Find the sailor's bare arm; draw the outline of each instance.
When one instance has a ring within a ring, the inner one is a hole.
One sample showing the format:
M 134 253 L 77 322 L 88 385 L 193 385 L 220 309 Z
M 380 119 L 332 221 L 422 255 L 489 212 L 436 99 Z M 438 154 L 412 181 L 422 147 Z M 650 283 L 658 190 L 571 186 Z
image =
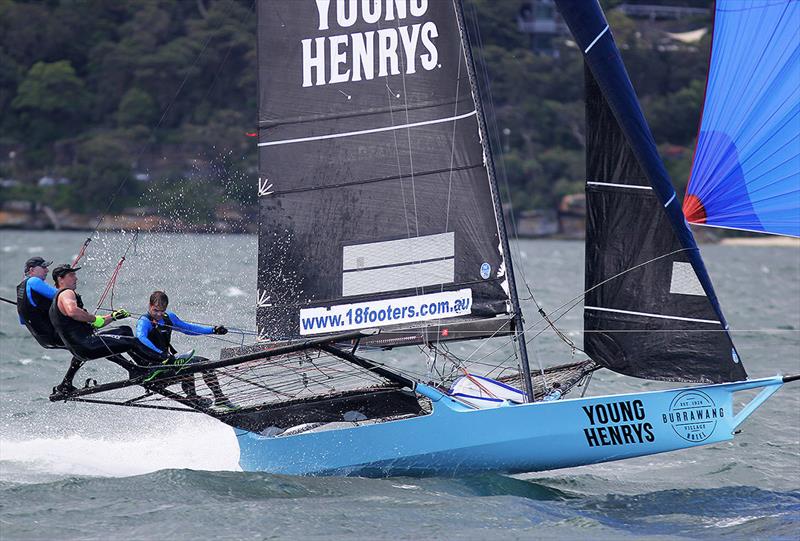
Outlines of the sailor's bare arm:
M 80 308 L 77 304 L 77 300 L 75 294 L 72 290 L 67 290 L 58 296 L 58 309 L 65 315 L 80 322 L 93 323 L 96 319 L 96 317 L 84 309 Z M 105 321 L 108 322 L 112 316 L 108 315 L 102 316 Z

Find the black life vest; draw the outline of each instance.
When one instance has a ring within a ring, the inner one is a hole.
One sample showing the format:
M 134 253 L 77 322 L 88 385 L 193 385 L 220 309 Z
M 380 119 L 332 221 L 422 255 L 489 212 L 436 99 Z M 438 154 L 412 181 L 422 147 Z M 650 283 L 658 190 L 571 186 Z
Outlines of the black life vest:
M 165 353 L 175 353 L 174 349 L 171 345 L 171 339 L 173 324 L 171 320 L 167 314 L 163 314 L 163 325 L 160 325 L 157 321 L 150 317 L 151 328 L 146 337 L 157 347 Z
M 58 334 L 67 346 L 80 342 L 94 334 L 94 330 L 91 323 L 81 322 L 63 314 L 58 308 L 58 298 L 67 288 L 59 290 L 53 300 L 49 310 L 49 317 L 52 324 Z M 75 292 L 78 307 L 85 308 L 81 296 Z
M 33 304 L 27 294 L 27 284 L 30 277 L 23 280 L 17 287 L 17 312 L 31 334 L 40 345 L 45 348 L 63 348 L 63 343 L 53 326 L 49 317 L 49 310 L 53 301 L 31 289 Z

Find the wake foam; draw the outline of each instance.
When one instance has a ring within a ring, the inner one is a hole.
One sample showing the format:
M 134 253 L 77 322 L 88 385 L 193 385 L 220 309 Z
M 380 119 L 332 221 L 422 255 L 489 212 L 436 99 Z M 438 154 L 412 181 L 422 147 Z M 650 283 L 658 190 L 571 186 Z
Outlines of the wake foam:
M 0 476 L 3 480 L 17 482 L 41 474 L 48 476 L 89 476 L 122 477 L 143 474 L 165 469 L 190 469 L 212 471 L 239 471 L 238 460 L 238 445 L 232 429 L 220 423 L 201 421 L 166 426 L 157 432 L 142 434 L 134 439 L 128 434 L 124 437 L 99 438 L 76 435 L 59 438 L 39 438 L 16 441 L 5 440 L 0 447 Z

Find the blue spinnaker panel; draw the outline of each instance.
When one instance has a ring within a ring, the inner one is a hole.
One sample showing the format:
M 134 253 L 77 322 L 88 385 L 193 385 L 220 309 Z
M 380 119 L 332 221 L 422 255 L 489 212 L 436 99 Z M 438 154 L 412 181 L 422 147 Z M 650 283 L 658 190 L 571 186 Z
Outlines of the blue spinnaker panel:
M 716 8 L 711 59 L 701 126 L 691 176 L 683 206 L 684 213 L 690 222 L 730 228 L 800 237 L 800 2 L 791 0 L 729 0 L 717 2 Z

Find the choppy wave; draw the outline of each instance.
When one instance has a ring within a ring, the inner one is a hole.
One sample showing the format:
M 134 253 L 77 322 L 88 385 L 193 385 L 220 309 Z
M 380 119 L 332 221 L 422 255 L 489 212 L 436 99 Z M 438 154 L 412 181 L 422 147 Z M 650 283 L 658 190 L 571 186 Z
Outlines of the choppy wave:
M 303 478 L 256 473 L 180 470 L 166 470 L 123 478 L 95 477 L 70 477 L 37 484 L 1 483 L 0 492 L 7 503 L 4 510 L 4 531 L 10 537 L 38 537 L 58 530 L 60 538 L 107 539 L 110 531 L 117 537 L 129 539 L 170 538 L 314 538 L 337 539 L 388 537 L 403 539 L 447 537 L 457 539 L 485 538 L 487 530 L 503 539 L 522 537 L 573 539 L 577 536 L 601 539 L 742 537 L 750 536 L 774 539 L 789 538 L 797 532 L 800 510 L 800 492 L 781 493 L 745 486 L 698 490 L 666 490 L 633 495 L 587 495 L 555 489 L 543 481 L 518 480 L 496 475 L 450 479 L 439 478 L 419 479 Z M 74 510 L 80 510 L 80 522 L 75 521 Z

